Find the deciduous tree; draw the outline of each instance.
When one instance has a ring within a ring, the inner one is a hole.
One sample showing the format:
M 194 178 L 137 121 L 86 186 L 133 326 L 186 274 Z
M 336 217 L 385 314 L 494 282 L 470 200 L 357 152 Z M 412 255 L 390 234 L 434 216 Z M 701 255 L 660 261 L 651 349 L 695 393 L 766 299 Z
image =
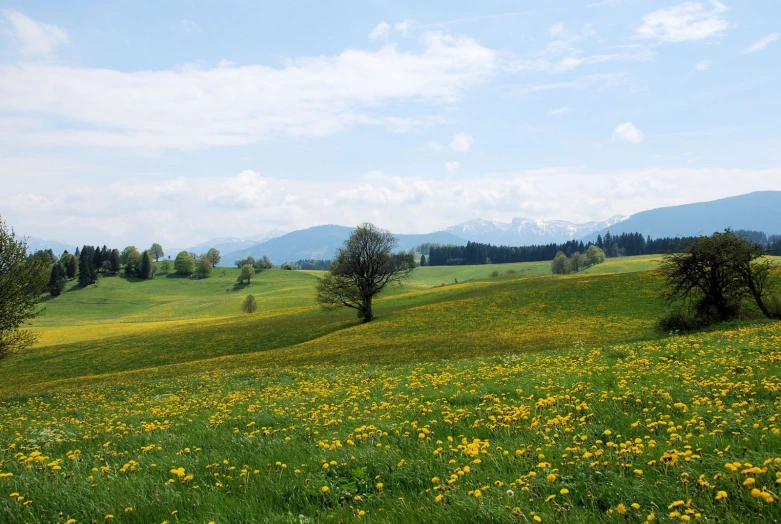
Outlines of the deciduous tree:
M 49 267 L 46 261 L 39 257 L 28 257 L 26 243 L 22 240 L 17 240 L 14 231 L 8 228 L 0 216 L 0 359 L 11 351 L 25 348 L 37 340 L 34 334 L 18 329 L 28 320 L 35 317 L 40 311 L 38 307 L 40 296 L 46 285 L 49 274 Z
M 250 264 L 246 264 L 241 267 L 240 274 L 237 281 L 243 284 L 246 279 L 247 284 L 251 284 L 251 277 L 255 275 L 255 270 Z
M 366 323 L 373 319 L 372 300 L 388 285 L 399 284 L 408 277 L 415 266 L 414 258 L 411 253 L 403 252 L 394 254 L 393 252 L 398 245 L 397 239 L 388 231 L 381 229 L 370 223 L 364 223 L 355 230 L 336 253 L 328 274 L 321 278 L 317 286 L 316 299 L 324 309 L 347 307 L 356 309 L 360 318 Z
M 193 274 L 195 270 L 196 262 L 194 258 L 186 251 L 181 251 L 176 257 L 174 264 L 174 268 L 177 273 L 183 276 L 189 276 Z
M 255 297 L 252 295 L 248 295 L 244 300 L 242 306 L 242 311 L 248 314 L 254 313 L 257 309 L 257 303 Z
M 164 257 L 164 251 L 162 246 L 158 243 L 153 243 L 149 251 L 151 255 L 155 260 L 155 262 L 158 262 L 160 258 Z
M 206 255 L 208 260 L 210 264 L 214 267 L 220 262 L 221 258 L 220 251 L 212 247 L 207 251 Z

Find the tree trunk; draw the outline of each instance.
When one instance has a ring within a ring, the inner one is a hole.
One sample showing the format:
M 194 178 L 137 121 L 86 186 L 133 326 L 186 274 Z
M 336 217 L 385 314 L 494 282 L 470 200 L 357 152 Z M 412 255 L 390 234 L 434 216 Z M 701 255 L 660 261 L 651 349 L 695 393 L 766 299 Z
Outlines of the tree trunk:
M 372 304 L 372 296 L 364 296 L 362 300 L 362 305 L 361 310 L 362 318 L 363 322 L 368 322 L 373 319 Z

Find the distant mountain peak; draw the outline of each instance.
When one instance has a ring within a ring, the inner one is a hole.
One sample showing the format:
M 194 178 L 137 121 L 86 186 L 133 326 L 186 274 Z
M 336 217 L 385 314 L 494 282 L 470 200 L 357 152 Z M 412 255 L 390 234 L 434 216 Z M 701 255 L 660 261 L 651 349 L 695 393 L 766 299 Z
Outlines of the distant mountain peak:
M 558 243 L 580 238 L 618 223 L 628 218 L 619 214 L 602 221 L 592 221 L 580 224 L 561 220 L 547 220 L 522 217 L 515 217 L 509 223 L 482 219 L 476 219 L 447 228 L 446 231 L 471 241 L 485 243 L 511 245 L 525 245 Z

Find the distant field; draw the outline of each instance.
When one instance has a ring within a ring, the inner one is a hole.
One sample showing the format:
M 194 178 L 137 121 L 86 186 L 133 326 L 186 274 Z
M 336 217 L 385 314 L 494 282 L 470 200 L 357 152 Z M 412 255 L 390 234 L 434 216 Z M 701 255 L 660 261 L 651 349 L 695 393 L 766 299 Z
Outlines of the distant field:
M 367 325 L 361 324 L 351 310 L 331 313 L 321 311 L 313 300 L 316 272 L 269 270 L 260 273 L 249 287 L 234 287 L 235 268 L 200 281 L 160 277 L 148 282 L 129 282 L 118 277 L 102 279 L 98 286 L 87 289 L 73 288 L 48 303 L 47 312 L 33 326 L 42 334 L 39 344 L 29 351 L 15 355 L 0 364 L 8 378 L 0 387 L 0 391 L 36 392 L 47 383 L 238 355 L 246 355 L 256 364 L 339 362 L 402 362 L 531 351 L 653 336 L 653 324 L 665 307 L 658 294 L 659 279 L 651 273 L 597 275 L 551 276 L 548 263 L 416 268 L 410 281 L 400 288 L 394 288 L 376 301 L 377 320 Z M 260 308 L 255 315 L 243 315 L 239 305 L 247 293 L 255 294 Z M 503 276 L 491 277 L 491 271 L 501 271 Z M 507 276 L 508 268 L 517 272 Z

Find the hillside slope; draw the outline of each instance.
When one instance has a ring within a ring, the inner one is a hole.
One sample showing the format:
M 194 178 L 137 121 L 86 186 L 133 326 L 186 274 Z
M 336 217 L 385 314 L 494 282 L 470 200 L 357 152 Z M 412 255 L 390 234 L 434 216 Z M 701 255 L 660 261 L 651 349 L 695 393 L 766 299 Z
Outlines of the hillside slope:
M 595 240 L 598 233 L 603 235 L 608 231 L 613 234 L 640 232 L 644 236 L 649 236 L 653 238 L 685 236 L 708 235 L 727 228 L 763 231 L 768 234 L 781 234 L 781 191 L 763 191 L 712 201 L 660 208 L 638 213 L 623 221 L 585 237 L 584 240 Z

